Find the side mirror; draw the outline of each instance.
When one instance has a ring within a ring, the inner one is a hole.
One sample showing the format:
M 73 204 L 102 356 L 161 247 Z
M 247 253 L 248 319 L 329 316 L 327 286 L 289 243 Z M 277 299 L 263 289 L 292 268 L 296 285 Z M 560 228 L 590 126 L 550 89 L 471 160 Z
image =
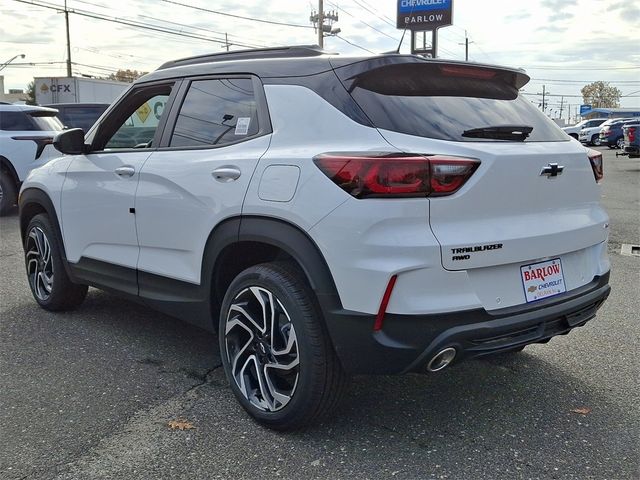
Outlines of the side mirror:
M 66 154 L 71 154 L 73 155 L 87 153 L 88 151 L 88 147 L 85 143 L 84 133 L 81 128 L 74 128 L 72 129 L 66 130 L 56 135 L 53 142 L 54 147 L 59 151 Z

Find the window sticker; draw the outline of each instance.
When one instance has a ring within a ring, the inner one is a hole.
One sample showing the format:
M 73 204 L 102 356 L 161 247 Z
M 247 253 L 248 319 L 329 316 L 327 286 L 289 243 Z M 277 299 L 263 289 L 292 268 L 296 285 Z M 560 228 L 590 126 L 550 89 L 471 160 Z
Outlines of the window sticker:
M 249 117 L 239 117 L 236 124 L 235 131 L 235 135 L 247 135 L 248 133 L 251 118 Z

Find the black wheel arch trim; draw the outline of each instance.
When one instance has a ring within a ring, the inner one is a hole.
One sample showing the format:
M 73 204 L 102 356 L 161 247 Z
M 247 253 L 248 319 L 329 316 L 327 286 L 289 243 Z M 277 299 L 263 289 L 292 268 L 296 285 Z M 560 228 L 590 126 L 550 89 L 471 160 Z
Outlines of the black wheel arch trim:
M 48 194 L 44 191 L 38 188 L 31 187 L 20 192 L 18 199 L 21 241 L 24 249 L 26 230 L 30 220 L 34 215 L 26 216 L 30 211 L 29 207 L 37 205 L 47 214 L 55 231 L 56 239 L 60 249 L 61 259 L 67 274 L 73 282 L 79 283 L 67 261 L 65 248 L 62 231 L 56 211 L 52 201 Z
M 21 183 L 16 170 L 11 162 L 5 156 L 0 156 L 0 169 L 6 170 L 12 179 L 18 188 L 21 184 Z

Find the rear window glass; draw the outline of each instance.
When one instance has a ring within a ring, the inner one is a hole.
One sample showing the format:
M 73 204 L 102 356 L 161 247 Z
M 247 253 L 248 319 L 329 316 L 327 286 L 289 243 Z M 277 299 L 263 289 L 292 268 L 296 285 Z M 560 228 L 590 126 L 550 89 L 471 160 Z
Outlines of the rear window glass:
M 170 143 L 171 147 L 206 146 L 218 146 L 238 142 L 253 136 L 259 132 L 256 104 L 252 80 L 248 78 L 230 78 L 192 81 L 179 113 Z
M 16 111 L 17 112 L 0 112 L 0 129 L 7 131 L 30 131 L 37 130 L 37 127 L 25 113 Z
M 507 125 L 534 127 L 526 141 L 567 141 L 568 137 L 556 124 L 539 111 L 530 101 L 518 95 L 518 90 L 513 84 L 511 74 L 500 72 L 492 74 L 492 70 L 454 67 L 447 71 L 440 65 L 409 64 L 405 65 L 393 65 L 376 68 L 358 76 L 346 87 L 376 127 L 405 134 L 443 140 L 471 142 L 503 140 L 467 137 L 462 134 L 468 130 Z

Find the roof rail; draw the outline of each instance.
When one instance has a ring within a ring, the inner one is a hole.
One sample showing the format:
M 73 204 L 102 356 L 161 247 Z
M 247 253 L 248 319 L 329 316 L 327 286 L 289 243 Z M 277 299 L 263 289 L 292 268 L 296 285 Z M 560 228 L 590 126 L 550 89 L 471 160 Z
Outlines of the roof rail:
M 227 52 L 208 54 L 190 57 L 169 61 L 161 65 L 157 70 L 160 70 L 173 67 L 223 61 L 253 59 L 280 58 L 307 57 L 318 56 L 330 53 L 323 50 L 317 45 L 300 45 L 298 46 L 276 47 L 257 49 L 242 50 Z

